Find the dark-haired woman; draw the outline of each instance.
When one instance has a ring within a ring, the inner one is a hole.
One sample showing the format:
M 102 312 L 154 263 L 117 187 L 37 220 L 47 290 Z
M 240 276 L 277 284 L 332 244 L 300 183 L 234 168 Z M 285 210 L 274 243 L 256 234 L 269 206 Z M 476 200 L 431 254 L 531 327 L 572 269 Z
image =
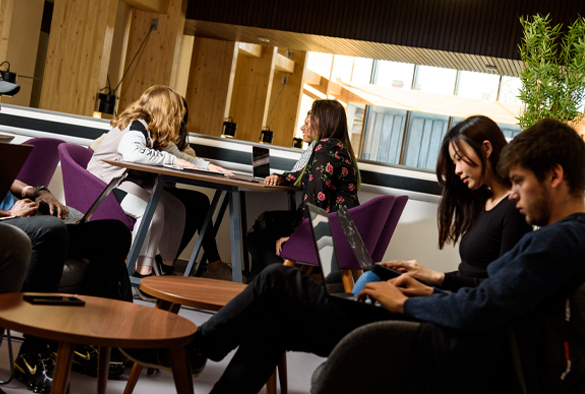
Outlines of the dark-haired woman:
M 499 127 L 490 119 L 484 116 L 473 116 L 459 123 L 448 132 L 443 140 L 437 164 L 437 175 L 439 183 L 443 188 L 442 197 L 438 211 L 439 245 L 441 249 L 448 243 L 455 244 L 461 239 L 459 248 L 461 260 L 457 271 L 445 273 L 432 270 L 415 260 L 406 261 L 402 260 L 391 261 L 383 264 L 403 272 L 407 272 L 412 276 L 434 286 L 447 290 L 455 291 L 462 287 L 474 287 L 487 277 L 487 266 L 514 246 L 523 236 L 532 229 L 515 207 L 515 203 L 509 200 L 510 185 L 498 175 L 496 169 L 500 153 L 507 142 Z M 380 280 L 374 273 L 366 272 L 356 283 L 353 290 L 356 294 L 361 291 L 367 282 Z
M 360 177 L 356 159 L 350 143 L 345 110 L 339 102 L 332 100 L 318 100 L 313 103 L 310 114 L 310 131 L 312 139 L 316 141 L 312 155 L 304 168 L 295 172 L 286 172 L 281 175 L 271 175 L 264 180 L 266 185 L 293 185 L 303 189 L 303 199 L 296 212 L 283 211 L 265 212 L 256 222 L 246 238 L 248 249 L 252 256 L 252 268 L 248 280 L 254 278 L 262 269 L 270 264 L 284 262 L 279 256 L 283 246 L 299 223 L 307 216 L 304 206 L 306 202 L 319 206 L 329 212 L 335 212 L 342 204 L 349 208 L 359 205 L 357 194 L 360 184 Z

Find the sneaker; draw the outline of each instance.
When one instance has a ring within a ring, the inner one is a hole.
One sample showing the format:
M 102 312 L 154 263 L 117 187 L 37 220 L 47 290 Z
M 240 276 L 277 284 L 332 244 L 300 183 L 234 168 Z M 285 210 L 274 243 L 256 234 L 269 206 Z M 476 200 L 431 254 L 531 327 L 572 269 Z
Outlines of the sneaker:
M 175 268 L 174 266 L 169 266 L 163 263 L 162 257 L 161 256 L 157 254 L 155 257 L 155 263 L 153 267 L 154 271 L 157 276 L 160 276 L 173 275 Z
M 206 278 L 215 279 L 219 280 L 232 281 L 232 270 L 230 266 L 226 263 L 222 261 L 218 268 L 211 268 L 208 264 L 207 270 L 203 273 L 202 273 L 201 277 Z
M 159 369 L 163 369 L 172 372 L 172 369 L 168 357 L 167 350 L 163 348 L 155 349 L 120 348 L 121 353 L 136 363 L 150 368 Z M 190 360 L 192 375 L 195 377 L 199 376 L 206 366 L 207 358 L 195 351 L 192 347 L 188 347 L 188 356 Z
M 14 367 L 15 377 L 20 381 L 26 385 L 28 389 L 36 393 L 50 393 L 53 380 L 54 371 L 56 360 L 56 356 L 55 352 L 37 353 L 32 352 L 19 355 L 14 363 Z M 66 390 L 69 392 L 70 384 L 69 382 Z
M 159 300 L 158 299 L 142 291 L 137 287 L 133 287 L 132 290 L 134 299 L 135 298 L 142 299 L 142 300 L 150 302 L 156 302 Z M 147 275 L 143 275 L 136 272 L 136 271 L 131 275 L 134 277 L 143 278 L 147 277 L 152 276 L 152 273 Z
M 78 345 L 75 350 L 72 365 L 72 370 L 76 372 L 94 377 L 97 377 L 98 367 L 98 354 L 99 356 L 98 348 L 90 345 Z M 111 357 L 110 360 L 108 374 L 108 379 L 118 379 L 125 371 L 125 367 L 124 362 Z

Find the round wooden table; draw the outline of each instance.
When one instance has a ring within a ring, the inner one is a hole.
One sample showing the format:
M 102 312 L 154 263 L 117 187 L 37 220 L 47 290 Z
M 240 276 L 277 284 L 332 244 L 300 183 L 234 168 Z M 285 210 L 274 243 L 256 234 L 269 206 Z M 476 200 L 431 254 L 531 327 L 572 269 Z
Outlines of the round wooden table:
M 142 348 L 167 348 L 169 352 L 177 393 L 184 394 L 193 394 L 193 386 L 190 364 L 185 345 L 193 340 L 197 328 L 195 324 L 184 318 L 172 313 L 162 310 L 116 300 L 79 295 L 77 297 L 85 301 L 85 306 L 35 305 L 23 300 L 23 293 L 10 293 L 0 295 L 0 327 L 60 342 L 51 393 L 65 394 L 69 378 L 75 345 L 80 344 L 99 346 L 98 394 L 105 393 L 111 347 Z M 24 293 L 32 295 L 43 293 Z

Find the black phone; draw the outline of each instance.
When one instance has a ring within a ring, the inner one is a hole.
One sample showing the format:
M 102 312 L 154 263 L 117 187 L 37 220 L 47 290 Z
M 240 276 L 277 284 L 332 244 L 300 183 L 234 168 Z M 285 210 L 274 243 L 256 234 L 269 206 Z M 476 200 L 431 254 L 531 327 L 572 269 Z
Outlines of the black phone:
M 33 304 L 50 305 L 60 305 L 81 306 L 85 305 L 85 301 L 73 296 L 60 296 L 38 295 L 24 295 L 23 298 L 26 301 Z

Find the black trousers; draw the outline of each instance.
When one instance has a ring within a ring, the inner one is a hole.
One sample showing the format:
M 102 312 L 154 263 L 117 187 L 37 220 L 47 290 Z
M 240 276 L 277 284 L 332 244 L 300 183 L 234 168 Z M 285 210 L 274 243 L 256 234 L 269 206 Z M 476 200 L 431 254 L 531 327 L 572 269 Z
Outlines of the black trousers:
M 283 259 L 276 254 L 276 241 L 282 237 L 290 236 L 293 231 L 293 224 L 298 214 L 296 211 L 268 211 L 261 214 L 250 231 L 247 233 L 245 242 L 248 250 L 252 258 L 252 264 L 250 273 L 248 277 L 249 281 L 256 277 L 263 269 L 272 264 L 283 264 Z
M 180 255 L 193 237 L 196 231 L 200 232 L 205 220 L 207 214 L 210 208 L 210 202 L 208 196 L 198 191 L 185 189 L 181 189 L 174 187 L 165 187 L 165 190 L 177 197 L 182 202 L 186 209 L 185 226 L 177 257 Z M 221 259 L 217 247 L 215 237 L 208 231 L 202 243 L 206 258 L 210 263 Z
M 87 295 L 112 298 L 118 298 L 118 283 L 122 270 L 126 270 L 125 261 L 131 242 L 131 232 L 122 222 L 115 220 L 105 220 L 91 221 L 83 224 L 67 225 L 61 220 L 53 216 L 39 215 L 34 217 L 16 218 L 4 221 L 4 223 L 21 228 L 29 237 L 32 244 L 32 250 L 31 259 L 24 284 L 23 291 L 47 292 L 55 292 L 58 287 L 66 258 L 87 259 L 89 264 L 80 293 Z
M 328 296 L 323 286 L 295 268 L 274 264 L 263 270 L 245 290 L 203 325 L 199 327 L 193 344 L 196 350 L 214 361 L 222 360 L 232 349 L 239 347 L 226 370 L 211 393 L 257 393 L 266 382 L 287 350 L 310 352 L 325 357 L 344 336 L 355 328 L 374 321 L 402 318 L 381 308 Z

